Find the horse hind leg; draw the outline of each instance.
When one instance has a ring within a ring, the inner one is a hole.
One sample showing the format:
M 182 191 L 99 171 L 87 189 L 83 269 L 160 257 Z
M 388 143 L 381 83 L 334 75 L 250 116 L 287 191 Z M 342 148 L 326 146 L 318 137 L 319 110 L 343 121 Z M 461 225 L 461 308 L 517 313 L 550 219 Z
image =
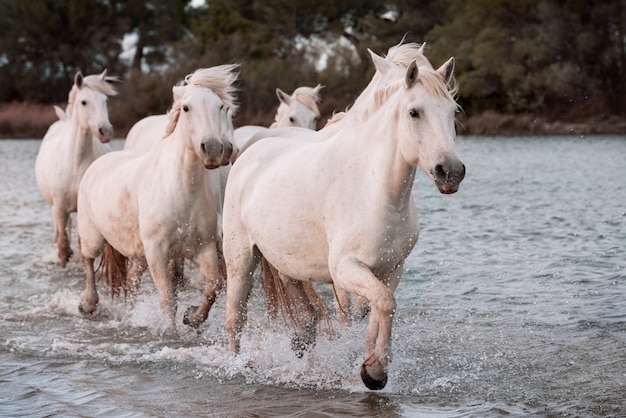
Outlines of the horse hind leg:
M 184 271 L 184 258 L 179 258 L 177 259 L 170 259 L 168 262 L 168 273 L 173 281 L 175 288 L 175 293 L 177 294 L 179 290 L 184 288 L 185 284 Z
M 302 358 L 305 351 L 309 351 L 315 344 L 317 326 L 320 316 L 307 290 L 307 283 L 294 279 L 280 273 L 279 274 L 286 290 L 286 302 L 287 307 L 286 312 L 292 323 L 295 329 L 295 334 L 291 342 L 291 347 L 297 357 Z
M 91 315 L 96 309 L 99 299 L 96 287 L 95 273 L 94 268 L 94 258 L 83 257 L 83 264 L 84 262 L 86 276 L 85 281 L 86 287 L 81 299 L 79 306 L 79 311 L 85 315 Z
M 127 277 L 126 281 L 131 299 L 131 307 L 134 307 L 136 303 L 137 295 L 141 280 L 142 275 L 147 268 L 147 263 L 145 259 L 141 258 L 133 258 L 130 263 L 127 273 Z

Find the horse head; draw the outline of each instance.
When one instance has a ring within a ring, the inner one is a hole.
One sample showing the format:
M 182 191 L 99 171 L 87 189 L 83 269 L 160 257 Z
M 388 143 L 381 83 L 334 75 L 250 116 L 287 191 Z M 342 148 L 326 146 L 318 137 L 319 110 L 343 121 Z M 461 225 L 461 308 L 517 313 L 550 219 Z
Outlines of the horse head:
M 416 61 L 411 62 L 405 73 L 402 98 L 399 109 L 399 125 L 400 150 L 406 160 L 421 167 L 433 181 L 441 193 L 448 194 L 455 193 L 465 175 L 465 166 L 456 155 L 454 144 L 456 135 L 455 126 L 455 116 L 458 106 L 454 98 L 455 89 L 453 80 L 454 58 L 450 59 L 436 70 L 425 66 L 418 66 Z
M 323 88 L 319 84 L 314 88 L 304 86 L 297 88 L 291 96 L 277 87 L 276 94 L 280 102 L 275 118 L 275 122 L 269 127 L 300 127 L 315 130 L 317 126 L 317 122 L 320 116 L 318 105 L 320 101 L 319 91 Z
M 117 94 L 116 90 L 109 84 L 113 81 L 119 81 L 114 77 L 107 77 L 105 69 L 100 75 L 92 75 L 84 77 L 80 71 L 75 74 L 74 83 L 69 95 L 69 101 L 67 110 L 68 116 L 76 118 L 80 127 L 85 130 L 89 131 L 103 143 L 109 142 L 113 136 L 113 128 L 109 120 L 107 104 L 108 100 L 107 96 L 113 96 Z
M 232 114 L 237 108 L 232 95 L 233 90 L 232 84 L 237 78 L 235 71 L 237 65 L 225 65 L 205 69 L 201 69 L 186 77 L 184 86 L 173 86 L 174 104 L 171 113 L 171 120 L 168 132 L 176 128 L 200 158 L 205 168 L 212 169 L 228 164 L 234 151 L 233 140 Z

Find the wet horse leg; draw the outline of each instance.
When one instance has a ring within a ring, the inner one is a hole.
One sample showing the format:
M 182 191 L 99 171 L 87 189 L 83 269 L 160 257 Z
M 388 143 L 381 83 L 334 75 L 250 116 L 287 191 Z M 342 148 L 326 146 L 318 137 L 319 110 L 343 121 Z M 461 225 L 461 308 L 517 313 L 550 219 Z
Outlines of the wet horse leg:
M 146 259 L 150 273 L 152 277 L 159 296 L 161 309 L 169 317 L 169 323 L 164 335 L 173 337 L 176 336 L 175 318 L 177 309 L 177 303 L 174 288 L 174 283 L 168 272 L 167 264 L 168 260 L 163 250 L 158 245 L 145 245 Z
M 227 291 L 226 316 L 226 329 L 229 339 L 229 345 L 232 353 L 237 354 L 240 352 L 240 345 L 241 333 L 247 319 L 247 308 L 248 300 L 253 284 L 253 274 L 260 258 L 260 254 L 256 248 L 240 247 L 235 252 L 232 247 L 224 246 L 224 252 L 228 274 L 228 280 L 226 281 Z
M 380 390 L 387 384 L 387 366 L 391 360 L 390 351 L 392 320 L 396 309 L 396 301 L 393 293 L 398 282 L 402 269 L 402 262 L 388 276 L 380 280 L 362 263 L 358 260 L 353 258 L 345 258 L 333 264 L 335 273 L 333 278 L 336 285 L 352 293 L 363 296 L 370 302 L 371 311 L 365 338 L 366 350 L 368 355 L 361 368 L 361 377 L 365 385 L 371 390 Z
M 205 284 L 203 302 L 200 307 L 194 306 L 190 307 L 186 312 L 183 320 L 185 324 L 193 327 L 197 327 L 207 319 L 209 311 L 216 299 L 218 293 L 224 285 L 224 278 L 220 275 L 219 259 L 216 245 L 213 243 L 205 246 L 203 251 L 196 257 L 196 263 L 205 280 Z
M 94 259 L 92 258 L 83 257 L 84 267 L 85 265 L 86 280 L 85 278 L 86 287 L 79 305 L 79 311 L 83 314 L 92 314 L 96 309 L 99 299 L 96 287 L 95 273 L 94 268 Z
M 312 303 L 304 287 L 304 282 L 293 279 L 279 272 L 279 274 L 286 288 L 288 297 L 292 299 L 290 305 L 292 310 L 288 313 L 295 327 L 295 336 L 292 338 L 291 347 L 298 358 L 302 358 L 304 351 L 308 351 L 311 347 L 315 345 L 316 335 L 316 329 L 319 317 L 318 313 Z
M 127 282 L 129 285 L 129 291 L 131 298 L 131 306 L 134 307 L 136 303 L 136 298 L 141 281 L 142 274 L 143 274 L 147 267 L 147 261 L 143 258 L 133 258 L 130 262 L 130 266 L 127 273 Z
M 168 262 L 168 273 L 172 279 L 174 283 L 175 289 L 175 294 L 179 290 L 183 288 L 185 283 L 184 280 L 184 258 L 179 258 L 177 259 L 170 259 Z
M 55 229 L 55 239 L 58 250 L 58 255 L 62 269 L 63 267 L 64 269 L 72 254 L 69 237 L 69 214 L 57 205 L 54 205 L 52 209 L 52 216 Z

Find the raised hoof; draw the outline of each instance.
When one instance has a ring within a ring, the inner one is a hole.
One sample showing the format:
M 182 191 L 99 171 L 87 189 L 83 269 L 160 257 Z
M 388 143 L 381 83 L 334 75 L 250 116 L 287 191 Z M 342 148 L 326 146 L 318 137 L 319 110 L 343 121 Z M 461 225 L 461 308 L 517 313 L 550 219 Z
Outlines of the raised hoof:
M 381 363 L 377 361 L 370 365 L 363 364 L 361 367 L 361 378 L 366 387 L 371 390 L 382 390 L 386 386 L 387 380 L 387 375 Z M 378 378 L 375 378 L 371 375 L 374 374 L 378 376 Z M 367 369 L 370 368 L 370 371 Z
M 302 358 L 305 351 L 310 351 L 315 345 L 315 341 L 309 340 L 311 339 L 294 336 L 291 342 L 291 348 L 294 352 L 297 358 Z
M 183 318 L 183 324 L 184 324 L 191 327 L 196 328 L 203 322 L 199 320 L 195 318 L 194 318 L 196 313 L 199 308 L 198 306 L 190 306 L 186 311 Z

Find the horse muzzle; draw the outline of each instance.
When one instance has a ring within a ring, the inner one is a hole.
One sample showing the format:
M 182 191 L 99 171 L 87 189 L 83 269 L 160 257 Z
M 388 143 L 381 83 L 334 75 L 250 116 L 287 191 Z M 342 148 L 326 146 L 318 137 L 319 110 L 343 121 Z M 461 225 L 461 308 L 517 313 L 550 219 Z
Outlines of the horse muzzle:
M 438 189 L 443 194 L 451 194 L 457 192 L 461 181 L 464 179 L 466 170 L 464 165 L 457 157 L 446 157 L 443 162 L 436 165 L 430 170 L 431 175 L 433 176 L 434 182 Z
M 107 143 L 111 141 L 113 137 L 113 130 L 112 126 L 108 125 L 110 126 L 102 126 L 98 128 L 97 135 L 96 135 L 101 143 Z
M 206 169 L 214 169 L 224 165 L 223 163 L 225 156 L 227 150 L 221 142 L 216 140 L 210 140 L 201 143 L 199 153 L 200 158 L 203 164 Z M 230 153 L 232 153 L 232 147 L 231 150 L 228 154 L 228 160 L 230 157 Z

